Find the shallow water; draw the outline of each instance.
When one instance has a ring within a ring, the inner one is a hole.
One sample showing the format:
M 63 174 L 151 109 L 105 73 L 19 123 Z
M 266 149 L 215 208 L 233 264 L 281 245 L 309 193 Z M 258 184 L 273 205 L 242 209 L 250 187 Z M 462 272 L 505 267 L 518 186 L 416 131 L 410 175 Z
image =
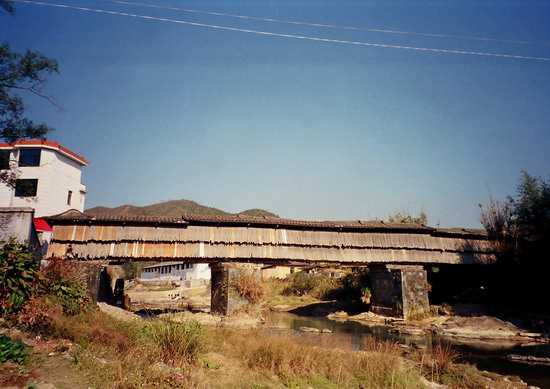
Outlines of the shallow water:
M 486 342 L 474 342 L 466 344 L 447 338 L 429 335 L 422 337 L 415 337 L 389 333 L 388 330 L 392 327 L 381 325 L 367 325 L 351 321 L 340 322 L 321 317 L 300 316 L 286 312 L 275 312 L 267 311 L 263 313 L 266 320 L 266 327 L 274 327 L 283 329 L 297 330 L 301 327 L 310 327 L 320 329 L 329 329 L 333 333 L 296 333 L 301 336 L 316 337 L 323 341 L 332 343 L 337 342 L 338 347 L 354 349 L 359 349 L 364 338 L 370 335 L 383 340 L 392 340 L 400 343 L 424 345 L 430 348 L 439 343 L 448 344 L 454 349 L 461 352 L 460 361 L 475 364 L 479 369 L 507 375 L 518 376 L 527 383 L 545 389 L 550 389 L 550 366 L 538 365 L 532 365 L 510 361 L 505 358 L 507 354 L 533 355 L 539 357 L 550 357 L 550 344 L 527 345 L 527 346 Z

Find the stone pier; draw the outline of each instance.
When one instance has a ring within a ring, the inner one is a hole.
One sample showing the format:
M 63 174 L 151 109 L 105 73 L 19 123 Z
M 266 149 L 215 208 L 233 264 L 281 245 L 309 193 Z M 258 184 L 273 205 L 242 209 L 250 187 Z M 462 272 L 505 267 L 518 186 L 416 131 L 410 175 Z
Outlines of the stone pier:
M 429 304 L 428 295 L 429 285 L 427 281 L 427 274 L 422 266 L 410 265 L 375 265 L 369 267 L 372 283 L 371 311 L 375 313 L 387 316 L 402 317 L 406 319 L 410 318 L 416 315 L 420 315 L 429 310 Z
M 250 301 L 250 297 L 242 287 L 250 289 L 257 287 L 261 287 L 261 265 L 245 263 L 239 263 L 233 262 L 229 263 L 223 262 L 210 264 L 211 272 L 211 313 L 226 316 L 232 315 L 236 313 L 247 313 L 253 316 L 260 316 L 261 303 Z

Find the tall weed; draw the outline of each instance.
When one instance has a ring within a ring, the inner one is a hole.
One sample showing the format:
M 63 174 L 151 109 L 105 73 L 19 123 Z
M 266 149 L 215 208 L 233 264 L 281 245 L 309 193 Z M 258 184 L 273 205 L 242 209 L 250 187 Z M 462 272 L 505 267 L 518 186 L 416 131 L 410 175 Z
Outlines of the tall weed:
M 246 300 L 252 304 L 257 304 L 261 302 L 264 295 L 264 290 L 261 283 L 255 280 L 252 276 L 247 275 L 243 275 L 233 282 L 233 286 L 236 290 L 239 295 Z
M 206 328 L 199 323 L 194 322 L 183 324 L 160 321 L 155 321 L 147 324 L 144 328 L 143 333 L 147 341 L 152 342 L 157 348 L 159 354 L 165 362 L 182 360 L 188 362 L 195 362 L 201 353 L 205 351 L 206 347 Z
M 447 373 L 452 366 L 454 361 L 459 358 L 460 354 L 452 349 L 450 345 L 443 346 L 439 343 L 432 350 L 434 378 L 438 380 L 443 374 Z

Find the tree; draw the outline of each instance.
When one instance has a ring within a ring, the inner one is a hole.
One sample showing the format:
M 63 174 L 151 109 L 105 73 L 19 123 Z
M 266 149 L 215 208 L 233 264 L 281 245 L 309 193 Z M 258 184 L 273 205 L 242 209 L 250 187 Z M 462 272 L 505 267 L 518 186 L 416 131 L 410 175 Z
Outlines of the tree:
M 14 91 L 23 91 L 32 93 L 54 103 L 51 98 L 43 93 L 42 89 L 46 74 L 58 73 L 58 65 L 55 60 L 47 58 L 41 53 L 28 50 L 23 54 L 12 52 L 8 44 L 4 43 L 0 47 L 0 138 L 12 142 L 22 139 L 37 139 L 42 138 L 53 129 L 45 124 L 36 124 L 24 117 L 24 107 L 23 100 Z
M 14 142 L 20 139 L 38 139 L 43 138 L 53 129 L 45 124 L 36 124 L 24 117 L 24 107 L 23 100 L 14 91 L 30 92 L 55 104 L 51 98 L 42 92 L 42 87 L 45 81 L 45 74 L 58 73 L 58 65 L 55 60 L 47 58 L 41 53 L 28 50 L 23 54 L 12 52 L 8 44 L 4 42 L 0 47 L 0 140 Z M 0 182 L 12 187 L 16 184 L 19 173 L 16 161 L 9 161 L 9 153 L 0 152 Z M 10 0 L 0 0 L 0 8 L 11 14 L 16 13 Z
M 517 188 L 517 193 L 515 197 L 509 197 L 509 201 L 512 212 L 512 224 L 517 227 L 519 235 L 530 241 L 545 242 L 550 245 L 550 178 L 548 183 L 541 178 L 537 178 L 530 176 L 527 172 L 523 171 L 521 181 Z
M 508 196 L 506 202 L 495 201 L 491 196 L 489 206 L 485 209 L 481 206 L 482 210 L 480 221 L 487 231 L 490 239 L 496 243 L 497 253 L 502 259 L 511 259 L 512 253 L 514 259 L 522 261 L 535 259 L 543 254 L 550 245 L 550 178 L 548 182 L 540 178 L 534 177 L 523 171 L 522 176 L 516 190 L 516 196 Z
M 421 211 L 417 217 L 412 216 L 410 213 L 406 212 L 400 213 L 402 212 L 395 212 L 389 215 L 388 222 L 399 223 L 417 224 L 426 225 L 428 221 L 427 215 Z
M 517 308 L 539 310 L 550 312 L 548 304 L 539 304 L 546 296 L 550 295 L 550 284 L 547 279 L 550 268 L 550 262 L 548 258 L 548 251 L 550 247 L 550 178 L 547 182 L 541 178 L 534 177 L 523 171 L 514 196 L 509 196 L 505 202 L 494 201 L 491 197 L 491 202 L 487 208 L 482 207 L 481 221 L 488 233 L 489 239 L 493 242 L 498 266 L 492 269 L 487 279 L 488 284 L 487 291 L 492 290 L 493 301 L 498 301 Z
M 515 227 L 512 223 L 512 210 L 509 202 L 503 202 L 496 200 L 490 195 L 489 205 L 485 207 L 483 204 L 478 204 L 481 210 L 480 221 L 483 226 L 487 231 L 489 240 L 492 242 L 493 249 L 497 256 L 498 263 L 511 263 L 517 260 L 517 232 Z
M 0 0 L 0 7 L 4 8 L 8 13 L 13 14 L 15 13 L 15 9 L 13 7 L 12 1 L 8 0 Z

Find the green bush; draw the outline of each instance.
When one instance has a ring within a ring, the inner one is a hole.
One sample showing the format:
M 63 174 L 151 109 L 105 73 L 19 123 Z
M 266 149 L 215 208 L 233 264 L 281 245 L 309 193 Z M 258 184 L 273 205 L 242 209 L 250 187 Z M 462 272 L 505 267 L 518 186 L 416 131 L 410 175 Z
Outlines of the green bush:
M 78 280 L 66 278 L 52 281 L 51 283 L 44 288 L 45 292 L 53 298 L 48 301 L 59 304 L 62 308 L 64 313 L 68 315 L 73 315 L 78 314 L 91 308 L 93 305 L 92 301 L 89 296 L 87 286 Z
M 38 265 L 35 261 L 34 255 L 29 246 L 17 243 L 13 238 L 0 247 L 0 310 L 3 316 L 18 311 L 36 290 L 38 270 Z
M 333 299 L 363 301 L 365 302 L 369 300 L 371 295 L 370 288 L 370 275 L 367 269 L 361 269 L 360 271 L 347 274 L 338 280 L 339 287 L 333 291 L 331 296 Z
M 3 362 L 11 361 L 18 364 L 23 364 L 27 362 L 29 358 L 24 350 L 27 346 L 23 343 L 19 341 L 14 340 L 0 333 L 0 362 L 5 363 Z
M 49 301 L 59 304 L 62 308 L 64 313 L 68 315 L 74 315 L 90 309 L 93 305 L 87 286 L 79 277 L 81 276 L 78 266 L 72 261 L 61 259 L 50 259 L 47 265 L 43 268 L 39 290 L 42 295 L 54 297 Z
M 299 272 L 291 275 L 287 280 L 288 284 L 283 291 L 283 295 L 295 295 L 299 296 L 308 295 L 321 299 L 329 298 L 333 293 L 335 289 L 338 289 L 339 285 L 338 280 L 319 274 L 310 274 L 303 272 Z

